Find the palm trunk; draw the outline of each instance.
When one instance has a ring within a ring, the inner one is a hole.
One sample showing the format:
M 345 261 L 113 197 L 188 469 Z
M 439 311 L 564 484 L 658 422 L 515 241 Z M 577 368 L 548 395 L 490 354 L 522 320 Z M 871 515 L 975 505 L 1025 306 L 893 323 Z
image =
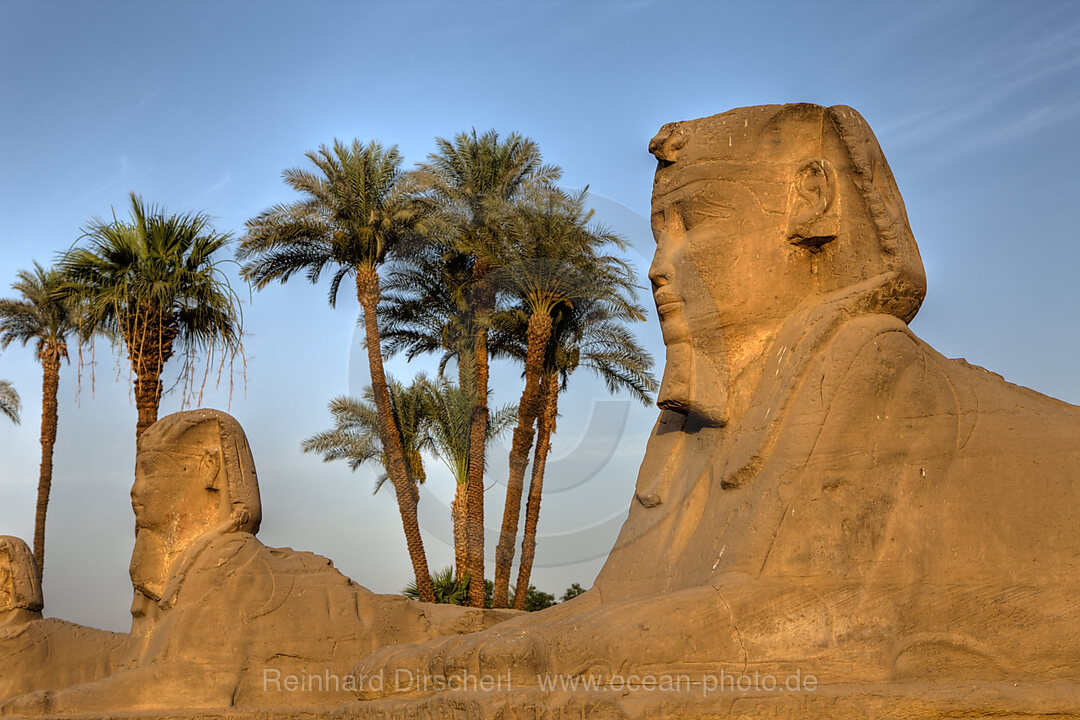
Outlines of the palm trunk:
M 455 579 L 461 581 L 467 573 L 468 553 L 466 503 L 468 482 L 457 482 L 455 497 L 450 506 L 453 526 L 453 533 L 455 565 Z
M 469 605 L 476 607 L 485 607 L 484 569 L 484 485 L 485 455 L 489 415 L 488 404 L 489 371 L 487 341 L 487 320 L 494 303 L 493 293 L 486 280 L 488 264 L 479 259 L 472 270 L 478 281 L 474 304 L 478 322 L 473 341 L 472 358 L 474 365 L 475 396 L 470 425 L 469 450 L 469 466 L 466 509 L 468 540 Z
M 509 472 L 501 532 L 496 552 L 496 561 L 493 602 L 494 607 L 505 607 L 508 601 L 509 585 L 519 523 L 525 473 L 534 435 L 534 426 L 540 407 L 540 385 L 545 352 L 552 327 L 552 317 L 546 312 L 535 312 L 529 317 L 527 353 L 525 364 L 525 386 L 518 406 L 518 422 L 514 430 L 512 444 L 509 456 Z
M 455 497 L 451 504 L 451 516 L 453 524 L 453 531 L 455 558 L 455 579 L 460 582 L 471 572 L 468 525 L 468 472 L 466 467 L 464 476 L 455 478 L 456 482 Z M 475 393 L 473 374 L 468 370 L 467 360 L 463 355 L 466 351 L 462 347 L 458 352 L 458 382 L 459 388 Z
M 376 312 L 380 295 L 379 279 L 376 270 L 358 269 L 356 279 L 357 295 L 363 311 L 371 382 L 379 421 L 380 437 L 387 463 L 387 473 L 394 487 L 406 541 L 421 602 L 434 602 L 435 597 L 417 517 L 417 507 L 418 495 L 414 484 L 410 481 L 399 431 L 394 421 L 381 352 L 381 341 Z
M 524 533 L 522 544 L 522 554 L 516 586 L 514 608 L 520 610 L 524 609 L 531 578 L 531 572 L 535 556 L 536 540 L 546 461 L 550 448 L 550 439 L 554 429 L 557 412 L 558 384 L 558 376 L 553 374 L 545 374 L 541 382 L 541 408 L 538 419 L 538 433 L 526 510 Z
M 144 431 L 157 421 L 158 413 L 162 391 L 162 384 L 160 380 L 160 366 L 156 372 L 147 366 L 151 363 L 139 363 L 144 368 L 142 374 L 137 374 L 134 385 L 136 405 L 138 416 L 136 431 L 136 439 L 140 438 Z
M 58 393 L 59 371 L 63 347 L 47 342 L 42 348 L 40 359 L 43 369 L 43 391 L 40 441 L 41 447 L 41 458 L 35 523 L 34 546 L 34 554 L 39 583 L 43 578 L 45 555 L 45 534 L 47 510 L 50 496 L 53 470 L 53 457 L 58 425 Z
M 128 348 L 129 356 L 135 376 L 134 391 L 138 417 L 136 431 L 136 439 L 140 438 L 144 431 L 157 421 L 163 387 L 161 377 L 165 365 L 172 355 L 176 332 L 160 310 L 152 307 L 141 307 L 134 310 L 134 316 L 127 316 L 123 335 Z

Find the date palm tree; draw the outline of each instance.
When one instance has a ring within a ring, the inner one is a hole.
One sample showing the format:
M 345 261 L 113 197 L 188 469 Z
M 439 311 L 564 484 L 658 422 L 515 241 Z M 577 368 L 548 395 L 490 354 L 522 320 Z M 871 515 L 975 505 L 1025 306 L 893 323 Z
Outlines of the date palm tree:
M 0 380 L 0 413 L 18 425 L 20 421 L 20 399 L 18 394 L 9 380 Z
M 31 342 L 35 343 L 36 356 L 42 367 L 42 412 L 40 432 L 41 453 L 33 550 L 39 581 L 43 576 L 45 553 L 45 537 L 46 519 L 53 474 L 53 454 L 58 428 L 58 390 L 61 361 L 68 360 L 68 338 L 76 336 L 80 322 L 78 315 L 79 309 L 71 299 L 60 294 L 62 279 L 58 271 L 34 263 L 34 271 L 20 271 L 12 287 L 21 297 L 17 299 L 0 299 L 0 347 L 6 348 L 13 342 L 18 341 L 24 346 Z
M 333 428 L 318 433 L 304 440 L 301 446 L 304 452 L 316 452 L 322 454 L 324 461 L 345 460 L 353 471 L 370 462 L 376 462 L 384 470 L 376 479 L 373 493 L 377 493 L 388 480 L 388 461 L 381 442 L 380 424 L 372 387 L 366 386 L 361 399 L 345 396 L 334 397 L 327 406 L 335 423 Z M 426 413 L 427 381 L 423 376 L 419 376 L 411 385 L 405 386 L 392 378 L 388 378 L 388 387 L 394 421 L 400 432 L 405 456 L 407 476 L 415 503 L 419 501 L 418 485 L 427 480 L 421 451 L 428 443 L 428 421 Z M 414 512 L 407 521 L 419 531 L 417 517 Z
M 473 403 L 472 390 L 444 379 L 429 382 L 426 406 L 426 413 L 429 424 L 429 447 L 450 471 L 455 481 L 455 496 L 451 503 L 451 511 L 455 556 L 455 578 L 462 582 L 469 576 L 466 570 L 468 549 L 467 536 L 466 498 L 470 464 L 469 431 Z M 492 412 L 487 428 L 487 441 L 493 440 L 510 425 L 517 412 L 516 407 L 509 405 Z
M 501 531 L 496 553 L 493 603 L 498 607 L 506 606 L 509 596 L 510 577 L 518 531 L 525 474 L 534 437 L 534 428 L 541 405 L 541 386 L 546 350 L 554 322 L 552 313 L 561 308 L 573 308 L 587 303 L 604 306 L 613 319 L 635 323 L 645 319 L 644 309 L 636 302 L 633 271 L 625 262 L 612 255 L 603 254 L 606 249 L 624 249 L 623 239 L 602 227 L 591 223 L 592 211 L 585 208 L 585 191 L 571 195 L 557 189 L 547 189 L 535 193 L 516 208 L 509 226 L 515 252 L 497 274 L 500 285 L 515 303 L 509 312 L 517 314 L 518 323 L 525 329 L 524 385 L 509 455 L 509 473 Z
M 470 584 L 469 603 L 476 607 L 483 607 L 484 547 L 483 475 L 485 467 L 485 439 L 487 434 L 489 381 L 488 328 L 496 302 L 496 290 L 491 281 L 491 273 L 503 264 L 509 252 L 505 223 L 509 208 L 533 187 L 554 183 L 562 173 L 557 167 L 543 164 L 541 155 L 535 143 L 513 132 L 502 140 L 494 129 L 479 135 L 474 130 L 469 133 L 460 133 L 452 140 L 436 138 L 437 149 L 414 173 L 418 191 L 414 197 L 427 211 L 430 217 L 428 238 L 449 255 L 465 256 L 471 275 L 468 320 L 458 324 L 470 330 L 464 351 L 475 392 L 473 409 L 470 420 L 470 459 L 467 495 L 468 541 L 468 573 L 474 581 Z
M 332 147 L 323 146 L 307 155 L 315 170 L 291 169 L 282 173 L 286 184 L 303 196 L 299 200 L 272 206 L 246 223 L 247 230 L 237 256 L 246 262 L 242 274 L 260 290 L 275 280 L 283 283 L 301 271 L 314 284 L 325 268 L 335 267 L 330 283 L 329 302 L 334 307 L 341 282 L 352 275 L 363 316 L 372 390 L 379 423 L 379 438 L 386 460 L 387 475 L 395 490 L 420 599 L 431 602 L 434 598 L 422 537 L 410 519 L 416 513 L 414 488 L 410 480 L 400 428 L 395 426 L 382 355 L 377 312 L 381 298 L 379 267 L 395 256 L 409 252 L 416 216 L 403 194 L 402 159 L 396 147 L 385 148 L 377 142 L 346 144 L 335 140 Z
M 651 404 L 657 382 L 651 371 L 654 361 L 627 326 L 625 317 L 609 303 L 592 299 L 581 299 L 574 304 L 562 303 L 552 310 L 552 331 L 546 349 L 540 388 L 540 409 L 537 420 L 537 433 L 532 470 L 526 506 L 521 558 L 514 596 L 516 609 L 524 609 L 523 600 L 527 595 L 536 548 L 536 541 L 547 456 L 550 450 L 550 440 L 556 429 L 559 394 L 565 390 L 573 373 L 584 366 L 603 379 L 608 392 L 614 394 L 624 392 L 646 405 Z M 493 335 L 493 344 L 503 354 L 523 360 L 527 353 L 527 324 L 520 315 L 502 315 L 503 321 Z
M 156 421 L 163 391 L 162 376 L 166 363 L 178 353 L 183 360 L 181 378 L 194 378 L 194 367 L 203 352 L 209 365 L 217 351 L 231 359 L 241 352 L 242 321 L 239 301 L 221 267 L 220 254 L 230 242 L 230 235 L 215 232 L 206 213 L 167 215 L 162 209 L 146 205 L 136 193 L 130 194 L 130 219 L 91 220 L 84 232 L 86 246 L 77 246 L 60 256 L 57 267 L 63 277 L 60 293 L 84 309 L 80 333 L 85 338 L 97 332 L 119 340 L 126 352 L 132 373 L 137 414 L 136 438 Z

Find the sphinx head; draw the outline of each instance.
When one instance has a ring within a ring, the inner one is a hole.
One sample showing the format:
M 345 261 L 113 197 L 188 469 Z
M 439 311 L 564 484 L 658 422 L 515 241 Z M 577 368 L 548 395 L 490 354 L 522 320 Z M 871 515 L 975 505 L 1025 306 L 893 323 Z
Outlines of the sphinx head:
M 797 104 L 741 108 L 711 117 L 665 125 L 649 146 L 658 161 L 653 193 L 652 226 L 658 248 L 649 274 L 669 355 L 658 404 L 718 424 L 724 423 L 728 395 L 751 380 L 755 359 L 761 357 L 784 325 L 816 306 L 829 304 L 846 313 L 887 313 L 910 322 L 925 296 L 925 275 L 894 177 L 866 120 L 849 107 Z
M 219 534 L 237 532 L 256 533 L 261 520 L 261 505 L 253 458 L 244 432 L 235 419 L 219 410 L 202 409 L 168 415 L 147 429 L 138 442 L 135 477 L 131 497 L 136 519 L 136 544 L 129 569 L 136 590 L 157 601 L 184 553 Z
M 36 617 L 43 606 L 43 599 L 33 555 L 26 543 L 17 537 L 7 536 L 0 536 L 0 626 L 22 617 Z

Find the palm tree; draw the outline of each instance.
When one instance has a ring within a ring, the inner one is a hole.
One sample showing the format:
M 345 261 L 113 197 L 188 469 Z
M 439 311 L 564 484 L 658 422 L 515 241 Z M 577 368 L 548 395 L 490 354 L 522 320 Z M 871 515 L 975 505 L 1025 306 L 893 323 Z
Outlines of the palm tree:
M 559 393 L 565 390 L 573 371 L 586 366 L 603 379 L 609 393 L 626 392 L 647 406 L 652 403 L 650 392 L 656 391 L 657 381 L 651 372 L 654 362 L 626 325 L 626 318 L 609 303 L 593 299 L 582 299 L 576 304 L 563 303 L 554 309 L 552 333 L 546 349 L 541 387 L 540 411 L 537 421 L 538 429 L 526 509 L 521 558 L 515 593 L 515 609 L 524 609 L 523 600 L 527 595 L 536 548 L 536 540 L 547 455 L 550 450 L 550 439 L 556 428 Z M 526 353 L 527 326 L 520 316 L 504 316 L 505 321 L 493 338 L 493 344 L 501 353 L 523 359 Z
M 409 517 L 415 515 L 414 486 L 410 483 L 400 429 L 395 426 L 382 355 L 377 313 L 381 297 L 379 269 L 389 258 L 408 253 L 416 216 L 404 200 L 400 154 L 395 146 L 385 149 L 378 142 L 345 144 L 335 140 L 332 149 L 324 146 L 306 155 L 317 170 L 291 169 L 282 173 L 286 184 L 304 196 L 300 200 L 271 207 L 246 223 L 247 231 L 237 255 L 247 261 L 242 274 L 260 290 L 275 280 L 283 283 L 302 270 L 313 284 L 328 266 L 337 266 L 330 283 L 329 301 L 334 307 L 341 282 L 352 275 L 363 314 L 372 390 L 379 423 L 379 437 L 386 459 L 386 471 L 397 495 L 408 548 L 421 600 L 435 600 L 422 537 Z
M 472 606 L 483 607 L 484 541 L 483 475 L 485 467 L 485 441 L 488 419 L 488 327 L 496 302 L 496 289 L 491 282 L 490 273 L 501 266 L 508 254 L 508 241 L 504 228 L 508 209 L 534 186 L 553 183 L 560 175 L 560 169 L 544 164 L 536 144 L 513 132 L 502 141 L 493 129 L 478 136 L 475 129 L 470 133 L 459 133 L 452 141 L 436 138 L 437 150 L 414 172 L 418 191 L 414 197 L 428 212 L 431 219 L 428 237 L 448 253 L 466 257 L 471 275 L 468 321 L 461 324 L 472 332 L 465 348 L 471 383 L 476 389 L 470 423 L 470 460 L 467 493 L 468 540 L 468 573 L 475 581 L 470 584 L 469 599 Z
M 334 428 L 316 434 L 304 440 L 301 446 L 303 451 L 322 453 L 324 461 L 346 460 L 351 470 L 355 471 L 368 462 L 377 462 L 384 471 L 376 478 L 373 493 L 377 493 L 389 479 L 387 458 L 381 443 L 379 420 L 372 387 L 366 386 L 361 399 L 345 396 L 334 397 L 327 406 L 334 421 Z M 401 434 L 406 462 L 407 477 L 413 489 L 412 496 L 418 501 L 417 486 L 426 480 L 422 451 L 428 444 L 428 421 L 426 413 L 427 391 L 427 380 L 421 375 L 408 387 L 390 377 L 388 382 L 393 418 Z M 410 524 L 416 523 L 416 515 L 413 511 Z
M 58 386 L 61 361 L 68 359 L 67 338 L 77 333 L 79 323 L 78 308 L 70 299 L 59 293 L 63 278 L 55 268 L 47 270 L 35 262 L 33 271 L 20 271 L 11 288 L 21 294 L 21 299 L 0 299 L 0 347 L 6 348 L 15 340 L 26 346 L 31 340 L 35 342 L 37 359 L 42 364 L 43 380 L 42 414 L 40 433 L 41 455 L 34 537 L 34 555 L 39 581 L 43 578 L 45 551 L 45 526 L 53 474 L 53 454 L 58 428 Z
M 344 396 L 335 397 L 328 405 L 334 420 L 334 428 L 318 433 L 302 442 L 302 451 L 322 453 L 325 462 L 342 459 L 346 460 L 353 472 L 367 462 L 377 462 L 384 471 L 377 478 L 373 492 L 377 493 L 389 478 L 389 461 L 381 440 L 381 425 L 372 386 L 367 386 L 364 391 L 362 400 Z M 419 484 L 426 480 L 421 450 L 427 443 L 427 419 L 425 413 L 427 381 L 420 375 L 409 387 L 390 378 L 388 384 L 393 419 L 402 439 L 408 486 L 403 493 L 401 483 L 393 483 L 406 537 L 420 534 L 417 510 L 419 498 Z M 424 600 L 434 603 L 433 597 Z
M 161 209 L 145 205 L 137 194 L 130 194 L 130 220 L 92 220 L 84 231 L 87 246 L 73 248 L 61 256 L 56 266 L 63 276 L 61 293 L 83 307 L 85 314 L 79 331 L 84 338 L 98 332 L 120 340 L 126 351 L 132 372 L 138 419 L 136 430 L 137 439 L 157 418 L 163 387 L 161 378 L 165 365 L 178 351 L 183 359 L 181 374 L 186 388 L 200 353 L 205 351 L 208 368 L 217 349 L 232 360 L 241 350 L 241 315 L 239 301 L 215 257 L 230 242 L 230 236 L 213 231 L 207 214 L 166 215 Z
M 7 416 L 14 424 L 19 424 L 20 398 L 10 381 L 6 380 L 0 380 L 0 414 Z
M 467 532 L 466 501 L 470 459 L 469 432 L 473 402 L 472 390 L 444 379 L 429 383 L 426 406 L 429 434 L 429 447 L 440 458 L 450 471 L 455 481 L 455 497 L 451 504 L 455 557 L 455 577 L 462 582 L 469 576 L 466 571 L 467 559 Z M 506 406 L 493 413 L 487 427 L 487 441 L 492 440 L 510 425 L 517 411 L 514 406 Z
M 549 189 L 535 194 L 516 208 L 510 227 L 516 253 L 499 272 L 500 283 L 517 303 L 511 310 L 525 327 L 524 387 L 509 457 L 509 472 L 502 526 L 497 550 L 493 602 L 500 607 L 508 602 L 510 577 L 518 529 L 525 473 L 534 436 L 534 427 L 541 404 L 540 388 L 546 350 L 553 326 L 552 313 L 562 307 L 572 308 L 587 302 L 607 307 L 612 318 L 628 322 L 644 321 L 644 310 L 636 302 L 633 270 L 621 259 L 601 253 L 608 245 L 623 250 L 624 240 L 604 228 L 590 224 L 592 211 L 585 208 L 585 191 L 571 195 L 556 189 Z
M 447 567 L 433 575 L 431 579 L 435 590 L 435 602 L 441 604 L 464 605 L 467 598 L 468 582 L 459 578 L 453 567 Z M 410 599 L 419 600 L 419 592 L 414 581 L 410 581 L 401 593 Z
M 417 249 L 407 263 L 399 263 L 386 280 L 383 305 L 378 309 L 384 350 L 388 358 L 403 350 L 409 362 L 422 354 L 440 354 L 439 375 L 443 376 L 451 359 L 457 366 L 458 386 L 473 393 L 473 365 L 468 352 L 474 332 L 470 305 L 472 280 L 471 260 L 466 255 L 433 245 Z

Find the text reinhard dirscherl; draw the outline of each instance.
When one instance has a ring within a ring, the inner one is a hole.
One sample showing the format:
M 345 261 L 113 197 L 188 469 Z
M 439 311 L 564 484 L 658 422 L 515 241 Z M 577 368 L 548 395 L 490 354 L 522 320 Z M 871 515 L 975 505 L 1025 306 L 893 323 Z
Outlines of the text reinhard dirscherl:
M 694 674 L 636 673 L 601 675 L 535 675 L 535 684 L 518 682 L 517 687 L 533 686 L 543 691 L 597 692 L 602 691 L 629 692 L 699 692 L 705 696 L 720 692 L 744 693 L 757 692 L 814 692 L 819 685 L 816 676 L 797 671 L 785 677 L 764 673 L 729 673 L 721 670 L 717 673 Z M 477 674 L 468 671 L 439 675 L 405 669 L 364 675 L 351 673 L 340 675 L 327 670 L 322 673 L 285 673 L 279 669 L 263 668 L 263 692 L 344 692 L 384 694 L 460 691 L 509 692 L 515 687 L 509 671 L 503 674 Z

